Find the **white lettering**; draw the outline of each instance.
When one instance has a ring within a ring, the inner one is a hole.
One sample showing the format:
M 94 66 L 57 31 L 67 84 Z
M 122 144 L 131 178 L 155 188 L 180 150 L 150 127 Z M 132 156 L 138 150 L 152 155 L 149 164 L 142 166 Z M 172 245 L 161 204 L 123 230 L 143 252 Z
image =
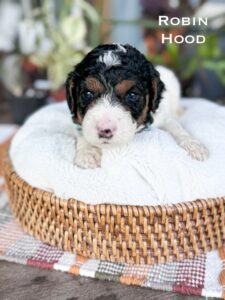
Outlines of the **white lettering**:
M 169 43 L 174 43 L 172 42 L 179 44 L 185 43 L 190 44 L 194 43 L 201 44 L 205 42 L 205 36 L 199 35 L 193 36 L 195 35 L 189 35 L 185 36 L 179 35 L 174 36 L 171 34 L 166 35 L 166 34 L 163 33 L 162 36 L 162 44 Z
M 172 25 L 179 25 L 180 23 L 180 19 L 178 17 L 174 17 L 170 19 L 171 26 Z
M 199 25 L 204 24 L 206 27 L 208 24 L 208 19 L 207 18 L 203 18 L 199 17 Z
M 182 25 L 185 26 L 189 26 L 190 24 L 190 18 L 188 17 L 183 17 L 183 20 Z
M 189 18 L 191 17 L 184 17 L 180 18 L 176 17 L 169 18 L 168 16 L 159 16 L 158 22 L 159 26 L 163 26 L 161 25 L 168 26 L 172 25 L 175 26 L 180 26 L 178 25 L 187 26 L 191 26 L 191 25 L 195 26 L 199 26 L 203 25 L 207 26 L 208 25 L 208 21 L 207 17 L 203 18 L 199 17 L 200 18 L 195 17 Z
M 196 38 L 196 43 L 201 44 L 205 42 L 205 36 L 199 35 L 197 35 Z
M 164 33 L 162 35 L 162 42 L 164 45 L 165 41 L 165 40 L 169 40 L 169 44 L 170 43 L 174 42 L 172 40 L 172 34 L 169 34 L 169 37 L 166 37 Z
M 187 35 L 185 38 L 185 42 L 189 44 L 194 43 L 195 39 L 195 37 L 190 35 Z
M 184 42 L 184 37 L 180 35 L 178 35 L 174 37 L 174 39 L 175 43 L 180 44 Z
M 169 20 L 168 16 L 159 16 L 159 23 L 158 21 L 159 26 L 161 26 L 163 21 L 164 25 L 168 26 L 168 18 Z

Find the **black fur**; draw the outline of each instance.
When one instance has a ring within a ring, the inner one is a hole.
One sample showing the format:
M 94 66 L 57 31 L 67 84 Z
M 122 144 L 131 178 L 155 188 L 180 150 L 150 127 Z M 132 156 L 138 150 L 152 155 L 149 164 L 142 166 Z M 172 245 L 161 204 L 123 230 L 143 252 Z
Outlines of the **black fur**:
M 81 95 L 81 86 L 86 77 L 92 75 L 104 84 L 105 88 L 104 93 L 106 93 L 110 88 L 115 86 L 119 82 L 125 79 L 134 80 L 136 84 L 135 91 L 139 96 L 136 102 L 132 102 L 126 101 L 126 99 L 118 99 L 114 94 L 111 101 L 118 101 L 128 109 L 130 110 L 132 116 L 136 121 L 140 116 L 146 104 L 147 97 L 149 97 L 148 115 L 144 122 L 144 123 L 151 122 L 150 112 L 155 112 L 159 105 L 162 93 L 164 89 L 164 85 L 157 70 L 154 67 L 151 62 L 148 61 L 143 54 L 133 47 L 129 45 L 122 45 L 127 50 L 125 54 L 123 51 L 118 51 L 118 46 L 115 44 L 107 44 L 105 45 L 101 45 L 90 51 L 80 63 L 76 66 L 75 66 L 73 71 L 69 73 L 66 83 L 66 91 L 68 104 L 73 116 L 74 121 L 77 122 L 77 111 L 83 117 L 88 106 L 82 99 Z M 121 65 L 108 67 L 103 63 L 97 61 L 102 54 L 109 50 L 116 51 L 115 54 L 120 57 Z

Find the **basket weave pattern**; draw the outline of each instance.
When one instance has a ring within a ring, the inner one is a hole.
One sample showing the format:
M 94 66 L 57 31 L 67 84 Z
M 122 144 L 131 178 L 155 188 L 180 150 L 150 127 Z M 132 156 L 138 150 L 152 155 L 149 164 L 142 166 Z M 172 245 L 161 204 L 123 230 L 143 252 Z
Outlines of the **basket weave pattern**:
M 33 187 L 28 184 L 18 176 L 7 157 L 4 166 L 4 172 L 7 190 L 9 195 L 10 203 L 13 213 L 25 231 L 38 239 L 67 251 L 75 252 L 85 257 L 113 261 L 113 262 L 142 263 L 148 264 L 170 262 L 192 257 L 225 245 L 225 197 L 201 200 L 167 206 L 133 206 L 104 204 L 96 205 L 89 205 L 74 199 L 65 200 L 57 197 L 53 194 Z

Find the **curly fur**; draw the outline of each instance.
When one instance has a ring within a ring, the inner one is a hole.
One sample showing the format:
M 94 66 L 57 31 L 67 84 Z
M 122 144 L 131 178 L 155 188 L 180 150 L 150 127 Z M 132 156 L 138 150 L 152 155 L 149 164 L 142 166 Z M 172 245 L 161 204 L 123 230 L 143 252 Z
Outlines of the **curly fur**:
M 85 168 L 94 168 L 101 165 L 101 149 L 105 147 L 116 147 L 125 145 L 131 141 L 136 132 L 140 131 L 148 123 L 152 123 L 170 133 L 179 145 L 189 153 L 194 158 L 198 160 L 205 160 L 208 156 L 208 151 L 204 145 L 190 135 L 176 120 L 176 118 L 181 110 L 179 105 L 180 95 L 180 88 L 178 80 L 171 71 L 163 67 L 159 67 L 155 68 L 139 51 L 130 45 L 110 44 L 101 45 L 90 51 L 80 63 L 74 67 L 73 71 L 69 73 L 66 82 L 67 101 L 75 123 L 81 125 L 81 131 L 77 131 L 77 150 L 75 159 L 75 163 L 79 166 Z
M 162 93 L 164 89 L 164 85 L 160 78 L 159 72 L 153 67 L 152 63 L 147 60 L 144 55 L 135 48 L 129 45 L 122 45 L 126 52 L 115 44 L 108 44 L 104 45 L 101 45 L 90 51 L 84 59 L 77 65 L 75 67 L 73 71 L 69 73 L 66 83 L 67 99 L 72 114 L 74 114 L 74 120 L 77 121 L 77 114 L 78 110 L 83 116 L 85 112 L 85 108 L 81 104 L 79 100 L 79 90 L 80 82 L 88 76 L 92 75 L 96 77 L 96 78 L 110 86 L 114 86 L 120 80 L 129 78 L 129 79 L 137 81 L 145 96 L 149 95 L 148 113 L 144 122 L 145 123 L 152 121 L 150 112 L 156 112 L 162 97 Z M 115 54 L 119 59 L 122 64 L 114 66 L 108 66 L 99 60 L 103 53 L 107 53 L 109 51 L 114 51 Z M 135 104 L 130 110 L 133 117 L 136 121 L 140 116 L 144 106 Z M 71 84 L 75 85 L 71 89 Z

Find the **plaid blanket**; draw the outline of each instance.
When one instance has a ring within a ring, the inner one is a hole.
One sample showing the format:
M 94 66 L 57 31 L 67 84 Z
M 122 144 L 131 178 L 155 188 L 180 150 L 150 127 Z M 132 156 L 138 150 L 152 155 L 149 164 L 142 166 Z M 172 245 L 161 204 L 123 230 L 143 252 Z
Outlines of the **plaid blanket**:
M 158 264 L 150 266 L 148 265 L 141 265 L 114 263 L 99 260 L 89 259 L 71 253 L 65 252 L 36 240 L 22 231 L 11 214 L 6 195 L 4 191 L 4 182 L 2 177 L 0 177 L 0 260 L 4 260 L 23 264 L 41 268 L 58 270 L 71 273 L 77 275 L 107 280 L 112 280 L 129 285 L 135 285 L 168 291 L 172 291 L 190 295 L 199 295 L 211 297 L 216 297 L 225 299 L 225 292 L 223 292 L 225 285 L 225 247 L 217 251 L 212 251 L 208 253 L 192 259 L 187 259 L 176 263 Z M 0 128 L 0 137 L 1 135 L 1 126 Z

